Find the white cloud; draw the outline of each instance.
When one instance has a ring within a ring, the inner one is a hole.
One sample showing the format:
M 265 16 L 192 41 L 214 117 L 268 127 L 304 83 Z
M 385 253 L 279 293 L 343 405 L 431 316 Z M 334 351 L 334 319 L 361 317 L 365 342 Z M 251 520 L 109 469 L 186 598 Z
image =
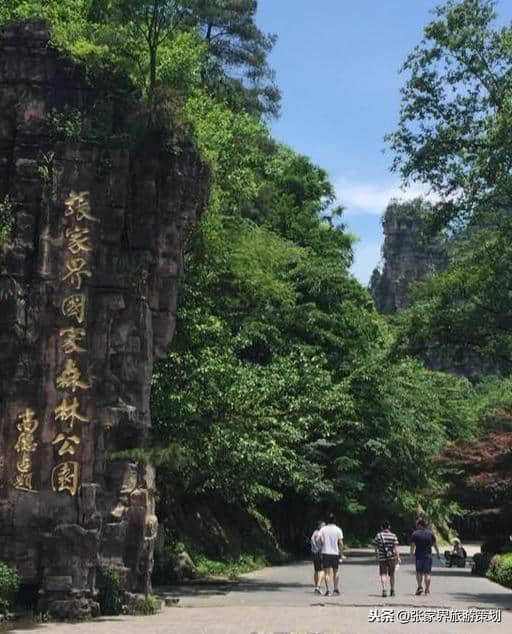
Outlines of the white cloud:
M 373 269 L 379 265 L 381 260 L 381 240 L 380 231 L 374 228 L 375 218 L 371 223 L 368 216 L 382 216 L 391 199 L 410 200 L 418 197 L 422 197 L 433 202 L 438 201 L 439 197 L 432 193 L 429 188 L 419 183 L 407 188 L 402 188 L 398 182 L 375 182 L 351 181 L 346 178 L 342 178 L 337 181 L 335 187 L 337 202 L 345 208 L 344 216 L 347 220 L 347 228 L 360 238 L 354 245 L 354 263 L 350 270 L 356 278 L 364 285 L 368 284 Z
M 421 196 L 430 200 L 437 199 L 432 194 L 427 187 L 419 184 L 405 189 L 401 188 L 399 184 L 388 183 L 384 184 L 364 182 L 350 182 L 345 179 L 341 179 L 336 185 L 337 201 L 345 207 L 345 215 L 362 214 L 366 214 L 381 215 L 385 210 L 387 205 L 392 198 L 398 198 L 404 200 L 410 200 Z
M 354 262 L 351 268 L 352 273 L 365 287 L 368 283 L 372 273 L 379 263 L 381 258 L 381 242 L 361 242 L 356 243 L 354 246 Z

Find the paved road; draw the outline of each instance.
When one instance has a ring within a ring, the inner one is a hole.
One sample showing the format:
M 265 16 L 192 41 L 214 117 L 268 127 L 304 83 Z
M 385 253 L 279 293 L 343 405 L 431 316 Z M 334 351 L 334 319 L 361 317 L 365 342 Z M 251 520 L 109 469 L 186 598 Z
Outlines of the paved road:
M 400 568 L 396 597 L 384 599 L 380 595 L 376 565 L 370 551 L 353 551 L 342 567 L 342 597 L 330 598 L 319 597 L 312 593 L 312 565 L 304 563 L 266 569 L 243 576 L 240 583 L 166 590 L 165 595 L 169 597 L 180 597 L 178 607 L 169 607 L 152 617 L 125 617 L 103 618 L 91 623 L 73 625 L 65 624 L 51 624 L 36 628 L 43 634 L 138 634 L 144 629 L 144 634 L 268 634 L 273 633 L 364 634 L 371 632 L 378 634 L 414 633 L 427 634 L 487 634 L 512 632 L 512 592 L 485 579 L 471 576 L 469 570 L 435 567 L 431 597 L 414 597 L 415 583 L 413 567 L 409 562 Z M 502 609 L 502 624 L 462 623 L 430 623 L 402 625 L 396 622 L 399 612 L 403 618 L 404 611 L 412 615 L 414 609 L 422 611 L 436 609 L 473 609 Z M 368 622 L 371 609 L 390 610 L 395 622 Z

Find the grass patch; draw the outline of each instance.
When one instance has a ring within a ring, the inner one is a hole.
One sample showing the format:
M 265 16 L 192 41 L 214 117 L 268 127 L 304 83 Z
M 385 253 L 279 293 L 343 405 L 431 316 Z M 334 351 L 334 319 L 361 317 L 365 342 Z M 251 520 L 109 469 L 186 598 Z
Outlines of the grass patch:
M 228 576 L 233 577 L 259 569 L 268 566 L 269 562 L 265 557 L 249 554 L 242 554 L 237 560 L 220 561 L 214 560 L 202 555 L 194 556 L 194 561 L 196 568 L 200 575 L 205 576 L 215 575 L 216 576 Z
M 349 550 L 351 548 L 364 548 L 373 547 L 373 538 L 369 537 L 357 538 L 359 537 L 348 536 L 344 541 L 345 550 Z

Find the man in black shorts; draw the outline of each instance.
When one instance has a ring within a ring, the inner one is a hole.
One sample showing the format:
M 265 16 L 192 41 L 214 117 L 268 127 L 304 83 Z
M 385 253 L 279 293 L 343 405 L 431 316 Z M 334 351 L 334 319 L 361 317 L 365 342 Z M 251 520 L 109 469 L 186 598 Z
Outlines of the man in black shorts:
M 317 542 L 321 547 L 323 571 L 323 577 L 325 578 L 326 588 L 325 596 L 339 595 L 339 560 L 343 551 L 343 532 L 335 523 L 335 518 L 333 514 L 329 514 L 328 524 L 321 528 L 318 535 Z M 331 573 L 333 578 L 333 591 L 329 591 L 329 585 Z
M 399 542 L 397 536 L 390 529 L 390 522 L 384 521 L 381 525 L 381 530 L 374 539 L 375 551 L 378 563 L 382 589 L 382 596 L 386 598 L 387 594 L 386 585 L 389 579 L 390 591 L 390 596 L 395 596 L 395 576 L 396 564 L 401 562 L 398 547 Z
M 416 530 L 412 533 L 411 540 L 411 557 L 415 555 L 417 586 L 416 595 L 421 595 L 423 591 L 423 580 L 425 585 L 424 591 L 426 595 L 430 594 L 432 563 L 432 546 L 435 550 L 438 558 L 441 558 L 434 533 L 427 527 L 427 522 L 423 519 L 418 519 L 416 523 Z
M 325 522 L 319 520 L 317 523 L 317 529 L 313 533 L 311 537 L 311 550 L 314 568 L 314 593 L 321 594 L 320 583 L 322 577 L 323 577 L 322 573 L 323 567 L 322 563 L 321 546 L 316 542 L 321 528 L 325 526 Z

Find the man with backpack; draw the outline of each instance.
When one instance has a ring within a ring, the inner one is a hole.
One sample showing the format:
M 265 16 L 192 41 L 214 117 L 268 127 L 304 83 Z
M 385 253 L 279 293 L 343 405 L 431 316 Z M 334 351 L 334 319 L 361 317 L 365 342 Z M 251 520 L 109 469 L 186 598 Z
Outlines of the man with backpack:
M 381 523 L 381 530 L 376 536 L 374 540 L 375 552 L 379 567 L 379 571 L 382 589 L 382 596 L 386 598 L 387 594 L 386 586 L 389 579 L 390 592 L 390 596 L 395 596 L 395 575 L 396 565 L 401 563 L 398 547 L 399 543 L 397 536 L 390 529 L 390 524 L 387 520 Z

